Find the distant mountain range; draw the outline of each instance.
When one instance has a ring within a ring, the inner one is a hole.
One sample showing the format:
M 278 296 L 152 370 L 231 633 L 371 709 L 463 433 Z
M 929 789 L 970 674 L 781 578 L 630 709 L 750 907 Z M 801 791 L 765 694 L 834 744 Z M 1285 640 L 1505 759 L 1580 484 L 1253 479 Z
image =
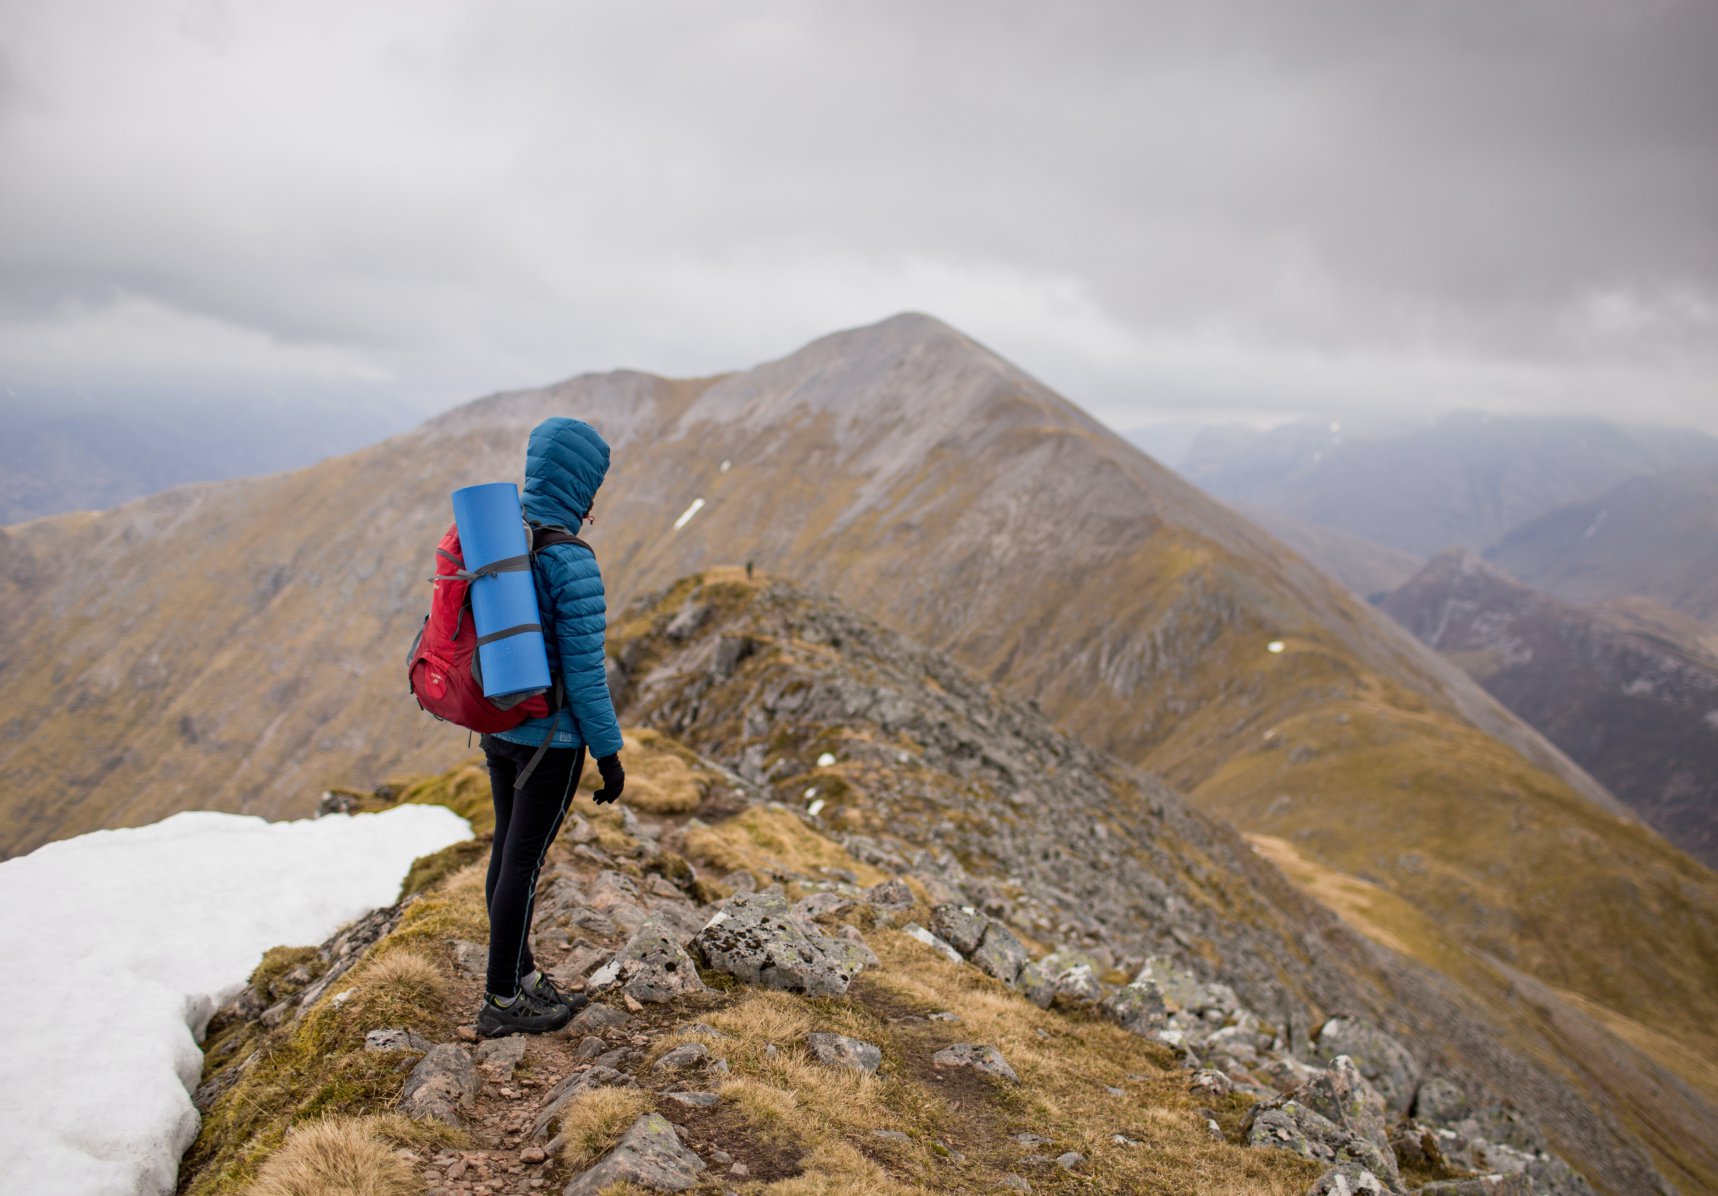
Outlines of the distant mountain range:
M 1196 438 L 1179 472 L 1215 497 L 1345 532 L 1423 559 L 1451 546 L 1483 552 L 1523 525 L 1569 503 L 1584 502 L 1630 479 L 1684 468 L 1718 468 L 1718 439 L 1690 430 L 1628 427 L 1592 419 L 1488 416 L 1456 412 L 1428 427 L 1372 437 L 1355 436 L 1330 423 L 1297 423 L 1266 431 L 1230 427 L 1210 429 Z
M 1512 530 L 1486 552 L 1487 558 L 1510 575 L 1568 601 L 1586 604 L 1638 594 L 1718 627 L 1718 465 L 1632 478 L 1598 495 L 1558 507 Z
M 1515 712 L 1535 725 L 1670 839 L 1709 865 L 1718 868 L 1718 668 L 1703 640 L 1684 644 L 1661 618 L 1647 631 L 1638 606 L 1631 621 L 1566 604 L 1512 580 L 1470 552 L 1451 550 L 1433 559 L 1419 574 L 1384 600 L 1382 608 L 1432 647 L 1452 658 Z
M 1578 766 L 1446 660 L 1236 512 L 1190 485 L 993 352 L 929 317 L 906 315 L 821 339 L 782 359 L 718 378 L 675 380 L 622 371 L 475 401 L 382 444 L 291 473 L 168 492 L 103 513 L 63 516 L 0 531 L 0 726 L 0 849 L 11 853 L 89 827 L 147 820 L 192 804 L 278 815 L 308 811 L 320 788 L 445 767 L 469 751 L 465 735 L 431 723 L 404 694 L 403 652 L 428 602 L 426 579 L 454 486 L 519 477 L 526 432 L 551 413 L 590 419 L 615 447 L 591 538 L 615 609 L 701 568 L 744 562 L 833 594 L 1039 708 L 1090 744 L 1159 774 L 1201 806 L 1290 851 L 1314 889 L 1377 895 L 1348 911 L 1372 932 L 1476 993 L 1502 973 L 1469 970 L 1475 956 L 1596 1009 L 1672 1070 L 1718 1077 L 1718 877 L 1667 843 Z M 1644 1126 L 1662 1093 L 1621 1101 L 1618 1117 Z M 1032 773 L 1002 761 L 1030 792 Z
M 325 402 L 177 400 L 98 401 L 37 395 L 0 401 L 0 525 L 76 510 L 104 509 L 182 484 L 258 475 L 304 466 L 408 429 L 421 419 L 393 406 Z

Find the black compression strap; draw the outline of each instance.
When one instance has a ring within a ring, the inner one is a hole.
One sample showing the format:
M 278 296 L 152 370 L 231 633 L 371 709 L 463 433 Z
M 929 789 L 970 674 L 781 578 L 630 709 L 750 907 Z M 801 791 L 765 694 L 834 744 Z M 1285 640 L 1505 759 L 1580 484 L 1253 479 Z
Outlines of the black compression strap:
M 475 645 L 479 647 L 497 640 L 529 632 L 536 632 L 541 631 L 541 623 L 534 623 L 513 626 L 478 638 Z
M 474 571 L 474 576 L 481 577 L 504 572 L 529 570 L 530 564 L 530 554 L 526 554 L 496 561 Z

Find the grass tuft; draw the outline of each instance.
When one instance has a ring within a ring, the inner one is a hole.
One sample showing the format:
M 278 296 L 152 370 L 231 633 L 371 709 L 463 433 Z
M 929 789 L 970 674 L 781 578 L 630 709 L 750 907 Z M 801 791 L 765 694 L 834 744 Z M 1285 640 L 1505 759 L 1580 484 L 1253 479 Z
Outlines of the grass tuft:
M 586 1169 L 613 1147 L 628 1128 L 652 1107 L 649 1096 L 637 1088 L 600 1087 L 583 1093 L 564 1110 L 558 1130 L 564 1138 L 563 1159 L 574 1170 Z
M 366 1118 L 332 1117 L 296 1126 L 276 1152 L 264 1163 L 250 1192 L 255 1196 L 415 1196 L 423 1190 L 410 1165 L 373 1132 Z

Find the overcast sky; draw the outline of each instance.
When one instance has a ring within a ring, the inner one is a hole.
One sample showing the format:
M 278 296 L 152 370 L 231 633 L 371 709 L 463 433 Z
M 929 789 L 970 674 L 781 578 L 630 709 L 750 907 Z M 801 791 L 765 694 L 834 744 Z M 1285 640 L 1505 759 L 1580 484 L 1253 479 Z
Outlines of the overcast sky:
M 428 412 L 488 392 L 624 365 L 677 375 L 717 372 L 785 354 L 812 337 L 912 308 L 937 314 L 1025 367 L 1113 425 L 1478 408 L 1497 412 L 1587 412 L 1718 428 L 1718 4 L 1710 0 L 1371 0 L 1062 4 L 998 2 L 369 3 L 4 0 L 0 18 L 0 378 L 16 394 L 53 386 L 138 397 L 184 392 L 402 400 Z

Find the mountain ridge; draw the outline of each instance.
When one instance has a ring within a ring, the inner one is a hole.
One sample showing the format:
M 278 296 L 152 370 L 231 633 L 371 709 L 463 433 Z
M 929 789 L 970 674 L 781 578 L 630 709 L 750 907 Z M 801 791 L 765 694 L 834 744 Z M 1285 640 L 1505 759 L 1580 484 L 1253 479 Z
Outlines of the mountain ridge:
M 1041 708 L 1088 743 L 1150 771 L 1251 834 L 1282 838 L 1327 872 L 1373 880 L 1461 944 L 1670 1036 L 1693 1058 L 1718 1058 L 1718 884 L 1458 670 L 1258 529 L 1171 474 L 1037 381 L 924 316 L 844 332 L 748 372 L 674 382 L 634 371 L 584 376 L 542 391 L 493 395 L 409 434 L 300 473 L 163 497 L 99 515 L 10 529 L 4 577 L 12 652 L 0 666 L 0 793 L 0 850 L 120 816 L 142 820 L 189 802 L 272 813 L 302 810 L 307 791 L 455 761 L 465 739 L 430 724 L 404 694 L 403 653 L 426 606 L 430 548 L 448 521 L 446 492 L 458 485 L 518 477 L 527 430 L 547 414 L 579 414 L 604 430 L 615 456 L 590 532 L 615 605 L 703 567 L 748 562 L 835 595 Z M 1469 983 L 1445 946 L 1417 933 L 1404 940 Z

